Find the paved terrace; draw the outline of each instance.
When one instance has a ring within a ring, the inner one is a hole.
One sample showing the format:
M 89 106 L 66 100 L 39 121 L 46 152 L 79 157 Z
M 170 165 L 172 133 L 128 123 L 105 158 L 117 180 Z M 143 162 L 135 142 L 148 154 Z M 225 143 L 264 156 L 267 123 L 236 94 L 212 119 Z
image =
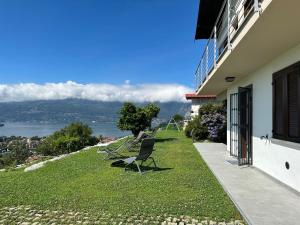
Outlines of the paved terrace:
M 200 154 L 234 202 L 248 223 L 252 225 L 287 225 L 300 224 L 300 195 L 286 187 L 260 171 L 252 167 L 238 167 L 236 159 L 230 156 L 226 149 L 226 145 L 222 144 L 206 143 L 196 143 L 195 145 Z

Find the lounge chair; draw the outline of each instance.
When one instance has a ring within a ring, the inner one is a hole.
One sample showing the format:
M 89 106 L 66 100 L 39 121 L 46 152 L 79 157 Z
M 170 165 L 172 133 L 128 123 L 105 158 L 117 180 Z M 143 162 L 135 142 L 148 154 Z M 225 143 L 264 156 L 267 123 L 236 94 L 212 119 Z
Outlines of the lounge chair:
M 157 168 L 157 166 L 153 157 L 151 157 L 152 152 L 153 152 L 155 141 L 155 139 L 153 138 L 146 138 L 144 139 L 143 139 L 140 147 L 139 154 L 136 156 L 123 159 L 116 161 L 111 164 L 113 166 L 118 166 L 122 164 L 125 164 L 125 171 L 129 169 L 127 168 L 133 164 L 134 164 L 137 166 L 138 170 L 141 175 L 143 174 L 143 171 L 141 169 L 142 166 L 144 162 L 145 162 L 149 159 L 151 159 L 153 164 L 154 164 L 155 168 Z M 139 165 L 138 161 L 142 161 L 141 162 Z
M 135 139 L 131 140 L 132 139 L 128 136 L 126 140 L 116 147 L 111 147 L 111 145 L 109 145 L 103 149 L 101 149 L 101 146 L 98 150 L 97 153 L 106 153 L 107 155 L 108 156 L 104 159 L 106 160 L 120 158 L 124 158 L 124 156 L 120 153 L 122 150 L 135 151 L 143 139 L 143 138 L 147 137 L 146 133 L 144 131 L 140 131 L 138 135 Z
M 144 131 L 140 131 L 138 135 L 134 140 L 130 141 L 129 140 L 126 144 L 126 148 L 127 146 L 128 151 L 135 151 L 138 146 L 139 148 L 139 144 L 143 141 L 142 140 L 147 137 L 147 135 Z
M 113 148 L 111 145 L 106 146 L 104 149 L 101 149 L 102 147 L 99 148 L 97 152 L 98 153 L 106 153 L 107 155 L 108 156 L 104 159 L 106 160 L 120 158 L 124 158 L 124 157 L 121 153 L 120 154 L 121 150 L 129 148 L 128 147 L 128 145 L 130 141 L 129 135 L 125 140 L 125 141 L 122 142 L 117 146 Z
M 156 135 L 159 129 L 159 127 L 156 127 L 153 129 L 148 133 L 147 132 L 147 137 L 153 137 L 153 139 Z

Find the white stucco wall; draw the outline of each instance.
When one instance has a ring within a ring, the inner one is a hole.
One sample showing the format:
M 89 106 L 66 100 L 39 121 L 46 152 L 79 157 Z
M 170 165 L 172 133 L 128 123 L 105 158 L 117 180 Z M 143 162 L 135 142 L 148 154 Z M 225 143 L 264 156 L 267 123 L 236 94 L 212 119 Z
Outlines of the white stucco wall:
M 198 115 L 199 108 L 201 104 L 202 104 L 200 100 L 194 100 L 196 99 L 192 100 L 191 109 L 191 117 L 193 118 Z
M 214 103 L 214 102 L 218 102 L 217 100 L 205 99 L 194 99 L 192 100 L 191 109 L 191 116 L 192 118 L 198 115 L 199 108 L 203 105 L 211 102 Z
M 243 87 L 253 84 L 253 161 L 253 165 L 277 179 L 300 192 L 300 144 L 293 143 L 272 139 L 272 74 L 300 60 L 300 45 L 295 47 L 284 53 L 252 74 L 250 74 L 243 79 L 232 84 L 232 85 L 227 91 L 227 108 L 229 113 L 229 101 L 231 93 L 236 93 L 238 87 Z M 229 114 L 228 112 L 227 149 L 229 150 L 230 137 Z M 267 134 L 268 134 L 270 138 L 269 140 L 261 140 L 260 137 Z M 290 163 L 290 168 L 288 171 L 285 167 L 285 162 Z

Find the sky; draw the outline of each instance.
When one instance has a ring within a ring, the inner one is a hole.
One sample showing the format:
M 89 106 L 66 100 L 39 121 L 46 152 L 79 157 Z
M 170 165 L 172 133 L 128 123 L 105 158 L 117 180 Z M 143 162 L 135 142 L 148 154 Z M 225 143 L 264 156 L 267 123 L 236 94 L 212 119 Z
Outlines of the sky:
M 201 55 L 203 43 L 194 40 L 199 1 L 173 0 L 25 0 L 1 0 L 0 5 L 0 101 L 16 101 L 73 97 L 93 99 L 93 95 L 103 99 L 111 96 L 111 92 L 119 90 L 116 96 L 120 96 L 121 100 L 131 100 L 138 97 L 125 91 L 139 91 L 138 96 L 152 89 L 157 91 L 147 98 L 157 100 L 167 97 L 162 101 L 173 100 L 183 100 L 185 97 L 178 98 L 178 89 L 182 95 L 186 92 L 194 91 L 194 72 Z M 92 84 L 101 89 L 100 94 L 95 89 L 95 93 L 90 93 L 90 97 L 84 97 Z M 64 88 L 69 88 L 69 94 L 59 93 Z M 41 96 L 40 90 L 48 91 L 46 95 Z M 131 96 L 124 98 L 124 93 Z M 170 96 L 166 97 L 166 91 Z

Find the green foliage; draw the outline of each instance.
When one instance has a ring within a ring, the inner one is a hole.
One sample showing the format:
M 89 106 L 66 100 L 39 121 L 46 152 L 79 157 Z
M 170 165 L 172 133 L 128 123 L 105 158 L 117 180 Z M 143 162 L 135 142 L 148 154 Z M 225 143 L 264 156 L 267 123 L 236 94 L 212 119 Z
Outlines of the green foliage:
M 88 145 L 92 145 L 97 143 L 97 139 L 91 136 L 92 132 L 91 128 L 87 125 L 80 122 L 75 122 L 77 123 L 72 123 L 64 128 L 56 132 L 52 135 L 46 138 L 38 148 L 37 151 L 45 155 L 58 155 L 68 153 L 79 150 Z
M 12 159 L 13 158 L 15 159 L 17 164 L 23 163 L 25 159 L 29 157 L 31 154 L 29 150 L 26 147 L 25 143 L 21 141 L 14 141 L 9 145 L 8 150 L 10 151 L 10 155 L 12 155 Z
M 122 130 L 127 130 L 131 131 L 134 135 L 135 136 L 137 136 L 139 132 L 144 130 L 147 128 L 151 128 L 152 119 L 157 116 L 160 110 L 159 107 L 152 103 L 149 104 L 144 107 L 137 107 L 132 103 L 126 102 L 120 110 L 120 117 L 117 126 Z
M 146 115 L 147 117 L 148 126 L 151 127 L 151 125 L 152 119 L 157 117 L 160 111 L 160 109 L 157 105 L 153 103 L 150 103 L 143 108 L 142 109 Z
M 55 139 L 53 135 L 51 136 L 50 136 L 43 140 L 41 144 L 38 147 L 36 151 L 41 154 L 44 155 L 57 155 L 60 153 L 56 152 L 55 153 L 54 142 Z
M 79 138 L 81 137 L 61 136 L 56 139 L 54 139 L 52 144 L 53 148 L 55 154 L 63 154 L 72 152 L 80 149 L 84 147 L 84 146 L 82 143 L 82 139 Z
M 201 118 L 204 115 L 210 114 L 214 114 L 218 113 L 227 115 L 226 114 L 226 105 L 222 104 L 217 104 L 209 103 L 202 105 L 199 109 L 198 114 Z
M 199 108 L 199 114 L 188 123 L 185 130 L 186 137 L 191 137 L 195 140 L 199 141 L 207 139 L 214 141 L 221 142 L 226 142 L 226 104 L 217 104 L 209 103 L 204 105 Z
M 9 152 L 6 153 L 2 155 L 0 155 L 0 168 L 7 167 L 16 166 L 16 165 L 24 163 L 24 162 L 31 154 L 31 153 L 27 148 L 24 142 L 23 142 L 19 140 L 13 140 L 8 147 Z
M 11 171 L 4 173 L 0 173 L 0 207 L 22 205 L 31 205 L 46 210 L 88 212 L 95 216 L 104 214 L 119 215 L 135 215 L 139 214 L 148 216 L 170 214 L 177 216 L 184 215 L 202 217 L 208 217 L 212 220 L 223 221 L 228 221 L 232 219 L 241 219 L 239 213 L 232 202 L 196 150 L 192 144 L 191 140 L 185 137 L 181 132 L 173 131 L 162 131 L 157 134 L 156 150 L 153 155 L 160 169 L 141 176 L 134 172 L 124 172 L 124 168 L 111 168 L 111 161 L 104 161 L 105 155 L 96 153 L 97 148 L 79 153 L 61 160 L 48 163 L 42 168 L 30 173 L 25 173 L 21 171 Z
M 173 119 L 177 122 L 181 122 L 185 119 L 184 118 L 183 116 L 179 114 L 175 114 L 173 117 Z
M 208 136 L 208 132 L 207 127 L 203 126 L 201 123 L 201 117 L 197 116 L 193 119 L 194 120 L 189 121 L 184 131 L 187 137 L 191 137 L 195 140 L 203 140 L 207 138 Z

